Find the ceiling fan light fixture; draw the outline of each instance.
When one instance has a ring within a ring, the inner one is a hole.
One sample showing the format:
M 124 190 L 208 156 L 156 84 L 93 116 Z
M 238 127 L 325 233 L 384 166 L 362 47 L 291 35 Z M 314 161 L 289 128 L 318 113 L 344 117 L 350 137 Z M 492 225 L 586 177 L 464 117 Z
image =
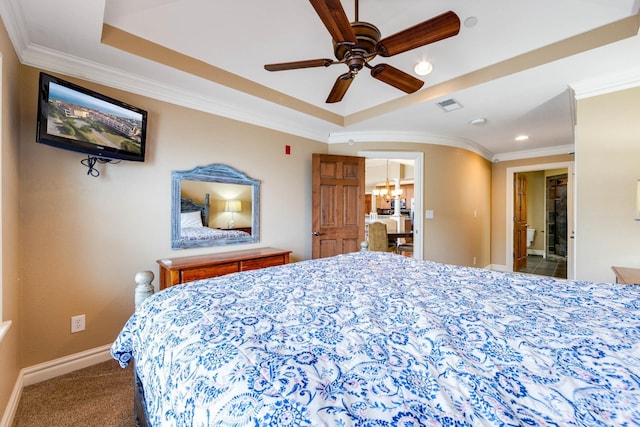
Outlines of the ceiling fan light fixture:
M 429 61 L 423 60 L 417 63 L 414 68 L 414 72 L 418 75 L 421 76 L 425 76 L 429 74 L 433 71 L 433 66 Z

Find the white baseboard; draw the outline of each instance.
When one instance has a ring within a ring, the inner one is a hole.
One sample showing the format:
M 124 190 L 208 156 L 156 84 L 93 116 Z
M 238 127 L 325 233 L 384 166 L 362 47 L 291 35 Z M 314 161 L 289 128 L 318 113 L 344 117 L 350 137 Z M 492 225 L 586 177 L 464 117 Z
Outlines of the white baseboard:
M 19 374 L 13 389 L 6 407 L 5 408 L 3 416 L 0 422 L 0 427 L 9 427 L 13 425 L 14 418 L 17 411 L 19 402 L 22 394 L 23 385 L 22 370 Z
M 0 427 L 8 427 L 12 425 L 24 387 L 34 384 L 106 361 L 111 359 L 110 351 L 111 343 L 103 346 L 91 349 L 21 369 L 0 423 Z
M 527 254 L 530 255 L 535 255 L 545 257 L 545 252 L 544 250 L 536 249 L 527 249 Z
M 66 356 L 26 368 L 22 370 L 24 386 L 28 386 L 34 384 L 62 375 L 106 361 L 111 359 L 109 351 L 111 344 L 110 344 Z
M 8 321 L 0 322 L 0 344 L 8 331 L 12 323 L 12 321 L 10 320 Z
M 490 270 L 501 272 L 508 272 L 507 267 L 506 265 L 492 264 L 489 267 Z

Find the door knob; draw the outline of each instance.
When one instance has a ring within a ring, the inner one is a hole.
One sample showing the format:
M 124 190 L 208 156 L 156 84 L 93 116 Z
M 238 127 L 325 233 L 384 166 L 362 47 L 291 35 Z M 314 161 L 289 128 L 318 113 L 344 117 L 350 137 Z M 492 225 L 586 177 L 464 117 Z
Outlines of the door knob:
M 315 236 L 320 236 L 321 234 L 321 233 L 317 231 L 313 231 L 312 235 L 313 234 Z

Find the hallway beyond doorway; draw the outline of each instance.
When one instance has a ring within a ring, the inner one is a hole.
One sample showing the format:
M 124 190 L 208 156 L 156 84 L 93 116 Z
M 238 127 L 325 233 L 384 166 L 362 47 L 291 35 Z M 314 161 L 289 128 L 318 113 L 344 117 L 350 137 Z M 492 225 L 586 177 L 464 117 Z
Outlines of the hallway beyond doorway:
M 566 204 L 567 214 L 567 244 L 565 261 L 567 278 L 575 279 L 575 255 L 573 243 L 575 211 L 574 198 L 574 161 L 565 161 L 567 162 L 545 163 L 507 167 L 505 174 L 506 214 L 505 219 L 506 223 L 505 246 L 505 271 L 517 271 L 514 267 L 514 233 L 515 229 L 513 220 L 514 216 L 514 181 L 516 174 L 521 173 L 541 171 L 552 171 L 549 176 L 555 175 L 559 172 L 567 174 L 567 200 Z M 547 235 L 546 224 L 544 220 L 545 210 L 541 209 L 543 219 L 536 223 L 527 222 L 530 227 Z M 541 256 L 546 253 L 545 247 L 532 247 L 536 252 L 529 251 Z M 531 272 L 536 260 L 541 260 L 542 256 L 533 260 L 527 271 Z

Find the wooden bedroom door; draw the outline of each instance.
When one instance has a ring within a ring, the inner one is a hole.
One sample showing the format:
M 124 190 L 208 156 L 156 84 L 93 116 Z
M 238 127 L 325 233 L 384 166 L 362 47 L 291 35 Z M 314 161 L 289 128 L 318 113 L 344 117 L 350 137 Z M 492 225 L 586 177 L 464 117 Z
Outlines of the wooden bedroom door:
M 365 157 L 344 156 L 313 153 L 312 163 L 312 258 L 322 258 L 344 253 L 359 251 L 361 242 L 365 239 Z
M 527 183 L 526 176 L 519 174 L 515 174 L 514 179 L 514 251 L 513 270 L 518 271 L 527 267 Z

